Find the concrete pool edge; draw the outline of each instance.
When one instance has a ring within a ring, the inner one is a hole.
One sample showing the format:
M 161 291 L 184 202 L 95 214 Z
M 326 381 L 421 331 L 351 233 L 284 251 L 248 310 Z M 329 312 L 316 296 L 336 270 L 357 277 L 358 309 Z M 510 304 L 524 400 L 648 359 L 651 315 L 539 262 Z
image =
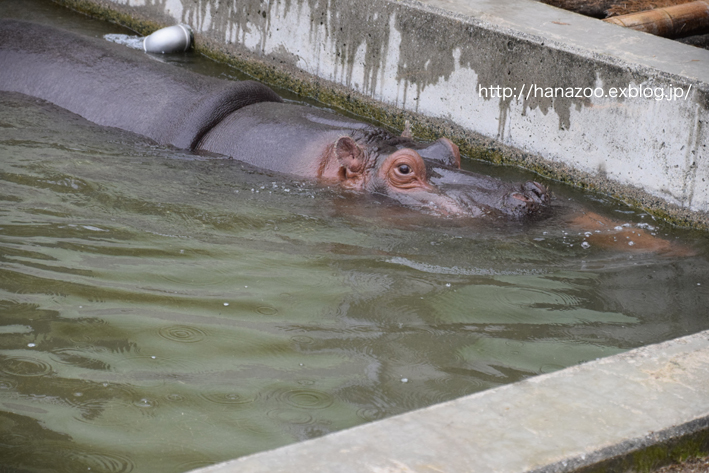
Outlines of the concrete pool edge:
M 143 33 L 180 20 L 192 24 L 202 52 L 235 66 L 258 79 L 401 130 L 405 119 L 413 122 L 416 136 L 423 139 L 444 135 L 452 137 L 469 157 L 517 165 L 547 177 L 608 194 L 681 226 L 709 229 L 709 162 L 704 144 L 709 140 L 709 51 L 630 31 L 534 2 L 523 3 L 526 10 L 507 17 L 481 0 L 463 2 L 362 0 L 352 6 L 335 3 L 324 14 L 332 18 L 356 14 L 358 8 L 369 15 L 357 35 L 382 35 L 380 27 L 404 34 L 407 20 L 417 32 L 430 21 L 454 35 L 470 35 L 475 54 L 492 63 L 505 62 L 508 52 L 512 61 L 544 62 L 543 73 L 529 65 L 510 68 L 504 79 L 498 69 L 487 73 L 487 79 L 511 86 L 533 81 L 551 83 L 560 75 L 573 85 L 652 84 L 664 87 L 674 83 L 693 90 L 691 101 L 660 104 L 653 100 L 560 100 L 552 102 L 480 99 L 471 91 L 484 75 L 479 69 L 463 68 L 461 60 L 441 77 L 427 77 L 425 64 L 407 66 L 397 51 L 388 41 L 369 51 L 368 43 L 349 53 L 341 39 L 310 26 L 311 43 L 295 45 L 268 39 L 289 24 L 307 21 L 292 15 L 314 15 L 304 0 L 291 0 L 296 7 L 282 9 L 269 3 L 268 10 L 238 0 L 231 11 L 211 0 L 181 3 L 173 1 L 158 5 L 112 0 L 55 0 L 61 4 L 124 24 Z M 426 37 L 416 43 L 416 55 L 442 55 L 437 49 L 451 46 Z M 639 53 L 644 48 L 658 48 L 660 59 Z M 224 37 L 238 31 L 248 46 Z M 382 22 L 380 17 L 387 12 L 400 23 Z M 241 24 L 234 14 L 249 15 L 253 21 Z M 366 63 L 380 61 L 377 71 L 367 70 Z M 460 101 L 462 113 L 449 113 Z M 387 73 L 397 77 L 385 86 Z M 318 63 L 309 70 L 302 65 Z M 369 89 L 360 83 L 374 82 Z
M 672 461 L 709 453 L 709 398 L 706 394 L 709 384 L 709 330 L 696 334 L 645 347 L 468 396 L 310 440 L 196 470 L 192 473 L 275 472 L 528 472 L 532 473 L 649 471 Z

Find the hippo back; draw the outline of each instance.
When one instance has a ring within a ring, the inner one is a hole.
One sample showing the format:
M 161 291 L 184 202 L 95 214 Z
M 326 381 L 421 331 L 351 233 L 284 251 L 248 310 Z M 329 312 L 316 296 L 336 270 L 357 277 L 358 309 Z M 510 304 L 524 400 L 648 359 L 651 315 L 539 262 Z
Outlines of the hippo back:
M 82 36 L 47 26 L 12 20 L 2 20 L 0 24 L 0 91 L 18 92 L 47 100 L 101 125 L 116 127 L 149 137 L 161 144 L 168 144 L 181 148 L 192 149 L 205 133 L 230 113 L 250 104 L 267 101 L 280 102 L 280 97 L 267 87 L 252 81 L 232 82 L 195 74 L 161 62 L 150 56 L 101 39 Z

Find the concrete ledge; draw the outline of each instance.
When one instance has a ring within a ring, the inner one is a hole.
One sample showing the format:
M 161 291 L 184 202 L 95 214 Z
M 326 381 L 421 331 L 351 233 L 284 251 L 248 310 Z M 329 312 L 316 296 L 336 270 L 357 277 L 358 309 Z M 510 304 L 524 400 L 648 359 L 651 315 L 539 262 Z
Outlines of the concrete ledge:
M 709 330 L 698 334 L 639 349 L 444 403 L 308 441 L 197 470 L 192 473 L 303 472 L 493 472 L 498 473 L 596 471 L 618 472 L 647 471 L 675 459 L 709 452 Z
M 327 2 L 288 0 L 270 2 L 201 0 L 172 0 L 156 2 L 141 0 L 56 0 L 75 8 L 113 19 L 143 31 L 180 21 L 191 24 L 197 33 L 197 42 L 211 55 L 234 64 L 255 77 L 400 129 L 405 119 L 414 120 L 414 133 L 423 138 L 444 134 L 454 139 L 468 156 L 516 164 L 548 176 L 613 195 L 682 225 L 709 228 L 709 157 L 706 150 L 709 132 L 709 51 L 622 28 L 531 1 L 517 0 L 331 0 Z M 638 93 L 642 90 L 684 94 L 670 101 L 651 98 L 544 96 L 548 90 L 573 88 L 572 95 L 598 90 L 605 94 Z

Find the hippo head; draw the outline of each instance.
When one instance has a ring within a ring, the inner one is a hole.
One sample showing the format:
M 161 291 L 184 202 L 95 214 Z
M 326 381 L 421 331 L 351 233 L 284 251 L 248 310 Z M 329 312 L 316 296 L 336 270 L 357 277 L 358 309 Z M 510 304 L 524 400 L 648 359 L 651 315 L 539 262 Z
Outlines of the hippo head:
M 362 136 L 342 136 L 332 146 L 329 161 L 336 165 L 337 177 L 343 186 L 389 197 L 408 207 L 419 208 L 435 214 L 446 216 L 477 217 L 487 215 L 504 215 L 510 217 L 522 217 L 538 214 L 550 202 L 550 194 L 546 187 L 536 182 L 508 183 L 495 178 L 466 171 L 460 169 L 460 154 L 457 146 L 445 137 L 429 144 L 416 143 L 407 137 L 382 136 L 382 130 L 373 133 L 367 133 Z

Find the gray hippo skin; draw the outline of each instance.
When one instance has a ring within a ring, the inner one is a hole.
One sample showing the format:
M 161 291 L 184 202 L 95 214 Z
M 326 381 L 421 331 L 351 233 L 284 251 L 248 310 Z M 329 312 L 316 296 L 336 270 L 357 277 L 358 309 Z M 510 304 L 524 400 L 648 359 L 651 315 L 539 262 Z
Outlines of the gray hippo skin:
M 419 143 L 403 136 L 394 136 L 385 130 L 315 108 L 284 103 L 271 89 L 253 81 L 233 82 L 199 75 L 159 62 L 150 56 L 100 39 L 81 36 L 51 27 L 25 22 L 7 20 L 0 22 L 0 90 L 21 93 L 47 100 L 98 124 L 127 130 L 151 138 L 160 144 L 221 154 L 265 169 L 318 180 L 351 189 L 388 196 L 404 205 L 447 216 L 503 215 L 509 217 L 522 217 L 536 214 L 547 205 L 550 199 L 547 189 L 537 182 L 511 183 L 461 170 L 458 147 L 445 137 L 433 143 Z

